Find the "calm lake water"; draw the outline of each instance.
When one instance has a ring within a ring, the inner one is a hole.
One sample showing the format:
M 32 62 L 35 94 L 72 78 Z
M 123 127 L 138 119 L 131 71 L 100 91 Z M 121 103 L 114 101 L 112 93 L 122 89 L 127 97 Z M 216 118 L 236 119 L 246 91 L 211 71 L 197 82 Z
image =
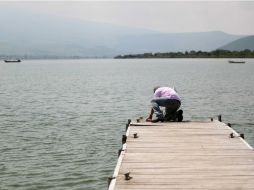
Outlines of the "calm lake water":
M 247 142 L 254 147 L 254 59 L 249 59 L 246 64 L 229 64 L 226 59 L 166 59 L 114 60 L 110 59 L 100 60 L 91 60 L 31 60 L 20 63 L 0 63 L 0 189 L 37 190 L 43 189 L 66 190 L 102 190 L 107 188 L 107 177 L 112 175 L 117 159 L 117 153 L 121 146 L 121 137 L 124 132 L 127 119 L 134 119 L 141 116 L 146 117 L 151 109 L 149 104 L 153 87 L 159 85 L 175 86 L 183 100 L 182 107 L 184 111 L 184 120 L 206 120 L 221 114 L 224 122 L 231 123 L 233 128 L 237 131 L 245 134 Z

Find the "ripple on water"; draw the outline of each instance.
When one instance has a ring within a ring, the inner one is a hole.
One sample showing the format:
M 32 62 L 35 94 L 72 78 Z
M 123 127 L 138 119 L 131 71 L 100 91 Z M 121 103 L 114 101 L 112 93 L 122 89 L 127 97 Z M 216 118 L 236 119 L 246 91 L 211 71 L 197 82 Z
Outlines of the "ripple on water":
M 245 133 L 246 140 L 254 146 L 253 116 L 249 113 L 254 113 L 254 90 L 253 85 L 254 77 L 253 73 L 254 63 L 249 63 L 236 70 L 237 64 L 233 67 L 221 60 L 159 60 L 65 60 L 31 61 L 27 64 L 9 66 L 5 64 L 5 72 L 1 72 L 0 99 L 0 189 L 32 190 L 50 189 L 55 190 L 99 190 L 107 188 L 107 177 L 112 175 L 116 164 L 118 151 L 121 147 L 121 136 L 125 131 L 125 125 L 128 118 L 147 117 L 150 107 L 150 101 L 153 86 L 169 84 L 176 87 L 183 99 L 184 119 L 189 120 L 204 120 L 222 113 L 223 121 L 232 123 L 233 128 L 240 132 Z M 161 77 L 150 77 L 158 75 L 159 72 Z

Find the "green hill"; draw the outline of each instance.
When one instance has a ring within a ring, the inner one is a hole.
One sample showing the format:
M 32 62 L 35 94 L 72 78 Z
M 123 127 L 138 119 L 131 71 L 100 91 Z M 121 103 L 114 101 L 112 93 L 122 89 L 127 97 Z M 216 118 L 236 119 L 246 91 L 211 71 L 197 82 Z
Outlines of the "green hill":
M 241 51 L 247 49 L 252 50 L 253 52 L 254 48 L 254 36 L 247 36 L 249 37 L 244 37 L 236 40 L 223 46 L 217 49 L 220 49 L 232 51 Z

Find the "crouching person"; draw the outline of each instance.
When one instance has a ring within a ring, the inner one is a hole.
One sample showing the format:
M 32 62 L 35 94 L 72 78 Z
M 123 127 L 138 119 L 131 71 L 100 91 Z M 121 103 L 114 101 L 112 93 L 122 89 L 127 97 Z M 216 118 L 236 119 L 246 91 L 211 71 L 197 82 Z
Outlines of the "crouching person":
M 183 111 L 181 110 L 177 110 L 180 108 L 181 104 L 181 100 L 179 96 L 176 91 L 172 88 L 168 87 L 156 87 L 154 89 L 154 93 L 152 101 L 151 99 L 152 108 L 150 114 L 146 120 L 148 122 L 153 122 L 153 123 L 157 122 L 172 121 L 176 121 L 181 122 L 183 119 Z M 163 112 L 160 107 L 164 107 L 165 109 L 165 115 Z M 152 119 L 153 115 L 154 114 L 156 115 L 156 119 Z

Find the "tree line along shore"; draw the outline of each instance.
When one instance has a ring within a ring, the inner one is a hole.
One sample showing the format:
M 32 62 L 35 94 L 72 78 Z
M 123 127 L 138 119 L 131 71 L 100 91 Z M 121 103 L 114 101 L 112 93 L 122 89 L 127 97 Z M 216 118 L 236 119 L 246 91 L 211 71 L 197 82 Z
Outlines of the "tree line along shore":
M 197 51 L 191 50 L 193 51 L 177 52 L 155 53 L 131 54 L 123 55 L 119 55 L 113 58 L 117 59 L 121 59 L 138 58 L 254 58 L 254 51 L 248 50 L 250 49 L 246 49 L 242 51 L 217 50 L 211 51 L 210 52 L 202 51 Z

